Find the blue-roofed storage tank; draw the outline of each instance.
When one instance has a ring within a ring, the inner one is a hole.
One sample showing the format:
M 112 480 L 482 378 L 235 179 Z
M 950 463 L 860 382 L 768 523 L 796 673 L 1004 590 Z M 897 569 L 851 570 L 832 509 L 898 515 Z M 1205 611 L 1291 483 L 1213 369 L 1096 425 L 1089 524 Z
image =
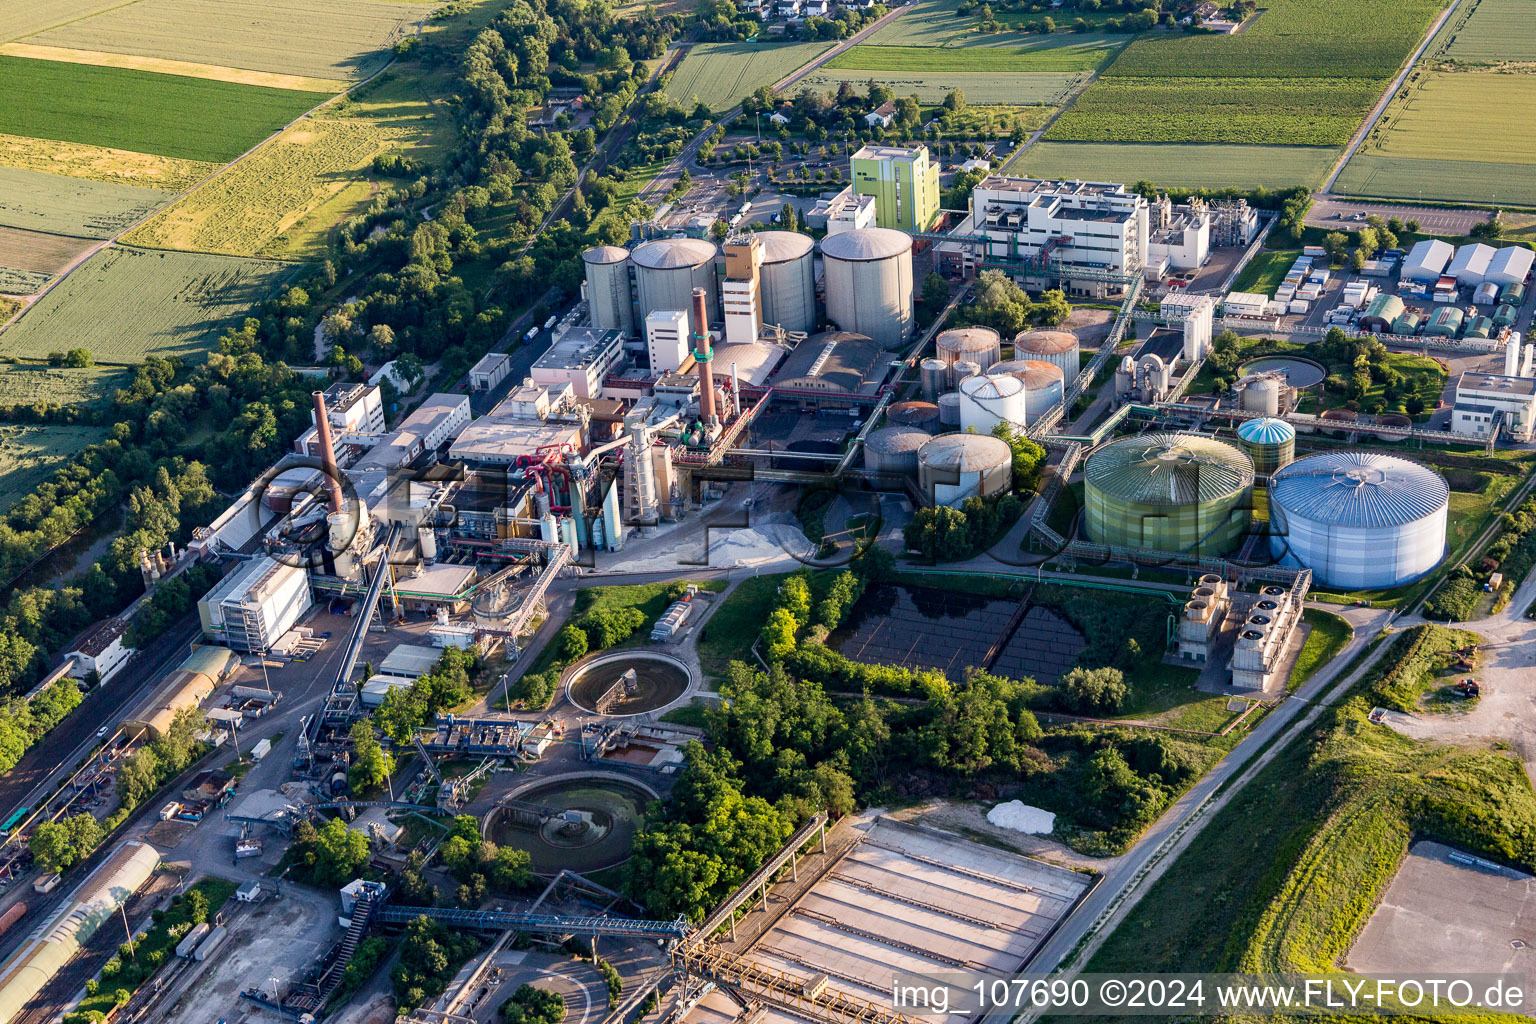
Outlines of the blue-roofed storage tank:
M 1253 460 L 1256 474 L 1266 477 L 1294 461 L 1296 432 L 1286 421 L 1271 417 L 1260 417 L 1245 421 L 1237 429 L 1240 445 Z
M 1437 567 L 1445 551 L 1449 488 L 1443 477 L 1421 464 L 1393 455 L 1354 451 L 1337 451 L 1308 456 L 1273 474 L 1268 491 L 1272 555 L 1284 564 L 1311 568 L 1318 583 L 1347 590 L 1396 586 L 1422 576 Z

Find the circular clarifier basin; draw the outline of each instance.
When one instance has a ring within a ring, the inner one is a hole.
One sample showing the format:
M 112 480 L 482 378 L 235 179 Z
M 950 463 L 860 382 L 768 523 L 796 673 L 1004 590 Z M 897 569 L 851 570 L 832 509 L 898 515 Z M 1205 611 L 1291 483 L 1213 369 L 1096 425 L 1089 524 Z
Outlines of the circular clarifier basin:
M 1283 372 L 1286 376 L 1286 381 L 1289 386 L 1301 389 L 1311 388 L 1323 382 L 1328 372 L 1319 362 L 1299 357 L 1272 356 L 1263 357 L 1247 362 L 1240 367 L 1239 372 L 1245 376 L 1263 372 Z
M 668 656 L 646 652 L 634 652 L 602 656 L 575 669 L 568 679 L 567 692 L 572 704 L 591 713 L 618 717 L 638 715 L 658 711 L 681 699 L 689 687 L 689 671 L 684 664 Z
M 577 872 L 595 871 L 619 865 L 630 857 L 634 836 L 644 819 L 645 806 L 656 796 L 639 785 L 612 775 L 595 778 L 568 778 L 537 784 L 518 791 L 512 807 L 498 807 L 488 814 L 487 835 L 494 843 L 528 851 L 534 872 L 550 876 L 565 868 Z

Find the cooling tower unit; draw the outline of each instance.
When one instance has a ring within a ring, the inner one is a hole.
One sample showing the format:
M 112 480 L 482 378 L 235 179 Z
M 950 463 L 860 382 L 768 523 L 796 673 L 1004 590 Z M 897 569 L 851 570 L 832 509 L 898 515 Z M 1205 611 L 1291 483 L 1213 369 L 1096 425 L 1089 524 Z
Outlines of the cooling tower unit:
M 961 423 L 962 429 L 980 434 L 990 434 L 999 423 L 1006 422 L 1017 429 L 1023 429 L 1026 419 L 1026 396 L 1023 382 L 1010 375 L 974 375 L 964 379 L 959 383 Z
M 668 238 L 644 242 L 631 252 L 630 258 L 633 265 L 639 314 L 642 319 L 657 310 L 687 310 L 692 308 L 693 288 L 704 289 L 710 323 L 718 323 L 720 319 L 714 264 L 717 248 L 712 242 L 690 238 Z
M 909 342 L 913 328 L 913 287 L 912 240 L 907 234 L 892 229 L 872 228 L 841 232 L 826 238 L 821 242 L 824 261 L 827 318 L 841 330 L 866 335 L 892 351 Z
M 944 331 L 937 336 L 935 343 L 938 358 L 949 364 L 964 361 L 972 362 L 982 367 L 989 367 L 1000 360 L 1001 340 L 996 331 L 983 327 L 970 327 Z
M 1431 469 L 1399 456 L 1355 451 L 1337 451 L 1302 458 L 1274 474 L 1270 481 L 1269 504 L 1272 555 L 1284 564 L 1310 567 L 1318 583 L 1345 590 L 1388 587 L 1409 582 L 1435 569 L 1445 553 L 1449 488 L 1445 480 Z
M 925 430 L 902 426 L 886 426 L 870 433 L 865 442 L 864 451 L 864 464 L 871 472 L 917 474 L 918 450 L 933 437 Z
M 636 334 L 633 298 L 630 277 L 630 254 L 627 249 L 616 246 L 600 246 L 584 251 L 583 258 L 592 325 L 602 330 L 613 329 L 620 330 L 629 338 Z
M 1014 338 L 1014 358 L 1019 359 L 1039 359 L 1060 367 L 1065 379 L 1072 382 L 1080 372 L 1079 341 L 1076 335 L 1068 331 L 1053 329 L 1023 331 Z
M 1294 461 L 1296 432 L 1288 422 L 1273 418 L 1264 417 L 1247 420 L 1238 427 L 1239 444 L 1253 460 L 1256 474 L 1268 476 Z
M 1004 491 L 1011 485 L 1012 450 L 1002 439 L 980 434 L 954 433 L 936 437 L 924 444 L 918 453 L 918 484 L 935 504 L 957 506 L 970 496 L 984 496 Z
M 1031 422 L 1064 401 L 1064 373 L 1058 365 L 1036 359 L 1014 359 L 993 364 L 987 372 L 991 375 L 1006 374 L 1018 378 L 1025 385 L 1026 413 Z
M 787 231 L 763 231 L 756 234 L 762 245 L 762 263 L 759 269 L 763 322 L 781 327 L 787 331 L 810 332 L 815 329 L 816 311 L 813 254 L 814 242 L 809 236 Z
M 1085 469 L 1086 526 L 1091 540 L 1108 545 L 1204 556 L 1221 556 L 1236 547 L 1250 522 L 1253 465 L 1247 454 L 1230 444 L 1197 434 L 1155 433 L 1125 437 L 1108 443 L 1088 457 Z

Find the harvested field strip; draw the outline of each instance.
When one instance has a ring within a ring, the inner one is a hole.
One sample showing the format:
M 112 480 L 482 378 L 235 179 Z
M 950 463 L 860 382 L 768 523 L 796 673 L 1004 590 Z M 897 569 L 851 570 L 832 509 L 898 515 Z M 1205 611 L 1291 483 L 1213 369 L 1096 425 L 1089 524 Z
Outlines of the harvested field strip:
M 216 171 L 221 165 L 217 163 L 194 161 L 75 143 L 0 134 L 0 166 L 4 166 L 111 183 L 172 191 L 182 191 Z
M 1394 98 L 1362 147 L 1361 152 L 1418 158 L 1473 159 L 1498 163 L 1523 164 L 1536 163 L 1536 132 L 1531 131 L 1530 121 L 1513 115 L 1488 117 L 1468 116 L 1473 111 L 1527 111 L 1536 105 L 1536 76 L 1482 72 L 1457 73 L 1416 71 L 1410 84 Z
M 980 72 L 954 72 L 939 74 L 888 74 L 830 69 L 819 69 L 802 80 L 802 86 L 821 91 L 835 91 L 841 81 L 848 81 L 861 90 L 871 81 L 891 87 L 899 96 L 916 95 L 921 103 L 939 103 L 950 90 L 961 89 L 968 104 L 1040 105 L 1059 106 L 1088 79 L 1089 72 L 1043 72 L 1016 74 L 996 74 Z
M 81 179 L 0 166 L 0 225 L 91 238 L 108 238 L 171 199 L 171 192 Z
M 695 100 L 703 103 L 715 112 L 726 111 L 761 86 L 772 84 L 813 60 L 831 47 L 830 43 L 761 44 L 734 42 L 730 43 L 701 43 L 690 49 L 666 86 L 665 92 L 680 103 L 690 104 Z
M 1141 79 L 1118 77 L 1097 82 L 1053 125 L 1046 137 L 1055 141 L 1112 142 L 1210 142 L 1288 145 L 1343 145 L 1348 140 L 1380 95 L 1380 83 L 1358 79 Z
M 1445 56 L 1457 61 L 1492 63 L 1503 61 L 1536 62 L 1536 35 L 1531 32 L 1532 9 L 1529 0 L 1477 0 L 1464 28 L 1458 31 L 1445 52 Z
M 43 289 L 54 277 L 50 274 L 21 270 L 0 266 L 0 294 L 17 295 L 31 295 Z M 8 319 L 9 313 L 4 317 L 0 319 Z
M 295 265 L 211 255 L 139 250 L 113 246 L 98 252 L 47 293 L 0 336 L 0 353 L 26 359 L 43 359 L 50 352 L 81 346 L 91 351 L 98 364 L 128 365 L 140 362 L 147 354 L 190 356 L 208 351 L 224 329 L 249 313 L 250 309 L 296 271 Z
M 1345 195 L 1455 202 L 1481 202 L 1536 207 L 1536 175 L 1508 163 L 1463 159 L 1437 159 L 1382 155 L 1372 152 L 1359 152 L 1350 160 L 1334 183 L 1333 191 Z
M 15 0 L 0 6 L 0 40 L 16 39 L 87 17 L 118 5 L 123 0 Z
M 0 424 L 0 506 L 8 508 L 33 490 L 83 448 L 104 440 L 108 432 L 107 427 L 51 425 L 41 426 Z
M 52 275 L 60 272 L 84 252 L 99 242 L 94 240 L 4 227 L 0 227 L 0 267 Z
M 1114 54 L 1112 49 L 1093 46 L 1061 46 L 1042 49 L 1019 49 L 996 46 L 955 48 L 858 45 L 847 50 L 828 61 L 826 68 L 890 73 L 903 72 L 931 72 L 936 73 L 975 72 L 1004 73 L 1093 71 Z
M 123 69 L 0 56 L 0 95 L 7 97 L 0 109 L 0 133 L 109 147 L 200 161 L 228 162 L 325 99 L 322 94 L 256 87 Z
M 321 93 L 343 91 L 353 83 L 347 81 L 297 76 L 176 60 L 13 42 L 0 46 L 0 55 L 96 66 L 113 67 L 272 88 Z
M 0 406 L 29 405 L 38 403 L 72 405 L 95 403 L 110 399 L 116 390 L 127 385 L 130 371 L 116 368 L 57 368 L 37 363 L 0 364 Z
M 426 133 L 420 124 L 379 125 L 360 119 L 306 119 L 249 157 L 134 230 L 122 240 L 130 244 L 247 256 L 257 255 L 277 237 L 353 183 L 366 180 L 375 154 L 420 142 Z
M 427 17 L 431 6 L 354 0 L 141 0 L 29 37 L 29 43 L 200 62 L 223 67 L 242 68 L 315 78 L 357 80 L 368 76 L 388 62 L 390 46 L 411 32 Z
M 1314 185 L 1322 180 L 1338 154 L 1337 147 L 1075 143 L 1040 142 L 1029 149 L 1007 168 L 1005 173 L 1097 181 L 1128 181 L 1147 180 L 1164 187 L 1254 187 L 1284 188 L 1300 184 Z

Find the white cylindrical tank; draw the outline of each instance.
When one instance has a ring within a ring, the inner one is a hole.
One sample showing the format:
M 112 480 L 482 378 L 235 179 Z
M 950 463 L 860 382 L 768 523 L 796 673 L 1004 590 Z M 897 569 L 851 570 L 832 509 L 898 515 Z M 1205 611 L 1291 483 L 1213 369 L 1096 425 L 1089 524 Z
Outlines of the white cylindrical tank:
M 985 496 L 1005 490 L 1011 485 L 1012 452 L 1007 443 L 998 438 L 982 434 L 955 433 L 934 437 L 918 451 L 918 484 L 935 504 L 957 506 L 970 496 Z
M 918 450 L 933 436 L 926 431 L 912 427 L 898 426 L 886 426 L 870 433 L 866 440 L 864 448 L 864 463 L 866 468 L 874 472 L 916 474 Z
M 1278 380 L 1270 377 L 1265 377 L 1251 383 L 1243 389 L 1242 405 L 1245 412 L 1252 412 L 1264 417 L 1276 417 L 1279 412 L 1281 386 Z
M 1057 329 L 1044 329 L 1023 331 L 1014 338 L 1014 359 L 1039 359 L 1060 367 L 1066 380 L 1075 380 L 1080 370 L 1079 340 L 1073 332 Z
M 574 518 L 562 518 L 559 523 L 560 537 L 561 541 L 570 547 L 573 554 L 579 553 L 580 549 L 579 540 L 579 533 Z
M 418 535 L 419 544 L 423 560 L 429 564 L 435 561 L 437 554 L 437 541 L 434 528 L 424 526 L 419 528 Z
M 957 392 L 949 392 L 940 396 L 937 404 L 939 411 L 939 422 L 942 427 L 957 428 L 961 425 L 961 395 Z
M 598 246 L 585 251 L 583 257 L 591 321 L 599 329 L 619 329 L 627 336 L 634 336 L 636 332 L 633 299 L 630 276 L 630 250 L 616 246 Z
M 1536 343 L 1526 344 L 1524 350 L 1524 358 L 1520 376 L 1525 377 L 1533 377 L 1533 371 L 1536 371 Z
M 692 289 L 703 288 L 706 296 L 706 306 L 711 322 L 718 322 L 720 316 L 714 266 L 717 248 L 711 241 L 691 238 L 666 238 L 644 242 L 630 252 L 630 261 L 634 268 L 639 318 L 643 318 L 656 310 L 692 310 Z
M 957 388 L 964 379 L 981 373 L 982 367 L 980 363 L 969 360 L 959 360 L 950 365 L 950 384 L 952 388 Z
M 1271 554 L 1285 564 L 1309 567 L 1318 583 L 1347 590 L 1396 586 L 1423 576 L 1438 565 L 1445 552 L 1449 486 L 1436 471 L 1399 456 L 1359 451 L 1333 451 L 1299 459 L 1272 475 L 1269 490 Z
M 824 260 L 827 318 L 842 330 L 865 335 L 893 350 L 909 342 L 913 327 L 913 291 L 912 238 L 903 232 L 882 227 L 845 231 L 825 238 L 821 243 Z
M 814 329 L 816 318 L 815 283 L 813 261 L 814 242 L 809 236 L 790 231 L 765 231 L 756 233 L 762 248 L 762 262 L 759 270 L 763 323 L 775 324 L 788 331 L 809 332 Z
M 944 331 L 934 340 L 938 358 L 951 365 L 959 361 L 969 361 L 985 367 L 998 362 L 1001 357 L 1001 338 L 995 330 L 983 327 L 969 327 Z
M 1026 421 L 1026 401 L 1024 385 L 1018 378 L 1008 375 L 977 375 L 964 378 L 959 384 L 961 421 L 962 429 L 988 435 L 1001 422 L 1006 422 L 1016 428 L 1023 429 Z
M 924 400 L 931 403 L 949 388 L 949 366 L 940 359 L 930 357 L 922 360 L 919 365 L 921 388 Z
M 1504 368 L 1504 376 L 1518 376 L 1521 362 L 1521 347 L 1518 334 L 1512 333 L 1506 344 Z
M 540 519 L 541 535 L 541 540 L 547 543 L 555 543 L 560 540 L 558 522 L 553 513 L 547 513 Z
M 986 372 L 991 375 L 1004 374 L 1016 377 L 1025 385 L 1026 413 L 1031 422 L 1064 400 L 1064 374 L 1059 366 L 1038 359 L 1013 359 L 994 364 Z

